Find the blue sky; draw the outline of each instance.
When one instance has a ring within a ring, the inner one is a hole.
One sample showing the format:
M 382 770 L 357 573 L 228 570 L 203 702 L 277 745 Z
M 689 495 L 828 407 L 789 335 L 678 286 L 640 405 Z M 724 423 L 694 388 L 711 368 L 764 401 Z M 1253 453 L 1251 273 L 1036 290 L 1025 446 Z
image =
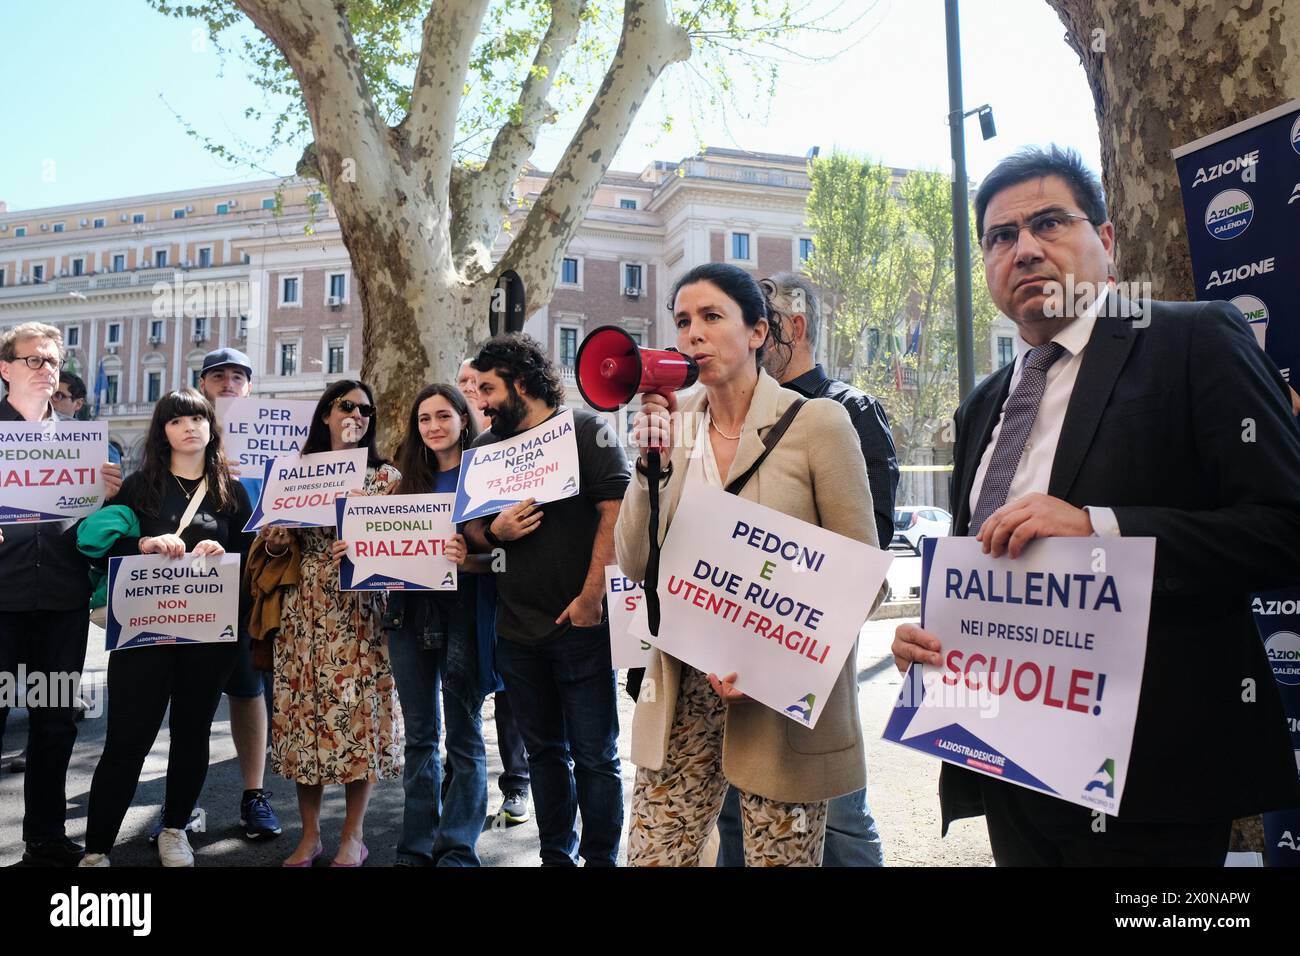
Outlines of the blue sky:
M 244 107 L 262 105 L 261 93 L 245 79 L 242 64 L 229 58 L 222 76 L 220 60 L 194 23 L 163 17 L 140 0 L 6 0 L 0 54 L 0 87 L 7 91 L 0 112 L 0 197 L 14 210 L 265 178 L 267 172 L 222 164 L 185 133 L 176 113 L 212 139 L 260 141 L 265 130 L 243 118 Z M 681 101 L 681 79 L 670 71 L 660 80 L 665 97 L 651 96 L 615 160 L 615 168 L 637 170 L 653 159 L 678 160 L 703 145 L 803 154 L 811 145 L 852 150 L 898 166 L 950 170 L 943 8 L 942 0 L 881 0 L 857 30 L 861 40 L 829 63 L 784 62 L 776 95 L 756 117 L 722 117 L 700 112 L 694 125 Z M 1064 39 L 1064 27 L 1043 0 L 966 0 L 962 5 L 963 69 L 967 109 L 988 101 L 994 106 L 999 136 L 983 143 L 973 116 L 967 123 L 968 169 L 977 178 L 1004 155 L 1026 144 L 1056 142 L 1077 146 L 1092 166 L 1100 164 L 1095 115 L 1082 68 Z M 579 120 L 574 113 L 544 133 L 533 161 L 544 169 L 553 167 Z M 300 150 L 288 149 L 266 161 L 274 174 L 290 174 Z M 813 56 L 828 53 L 824 37 L 808 36 L 794 48 Z M 664 98 L 675 100 L 673 133 L 660 133 Z

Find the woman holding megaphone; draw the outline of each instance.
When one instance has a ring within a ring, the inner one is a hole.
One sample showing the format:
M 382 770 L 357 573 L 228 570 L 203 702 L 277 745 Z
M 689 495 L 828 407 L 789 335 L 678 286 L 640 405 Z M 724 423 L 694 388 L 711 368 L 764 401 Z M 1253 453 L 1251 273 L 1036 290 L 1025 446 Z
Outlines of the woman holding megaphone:
M 759 365 L 772 331 L 767 302 L 757 282 L 745 271 L 723 263 L 693 268 L 677 282 L 670 300 L 679 351 L 696 361 L 702 390 L 684 400 L 679 416 L 674 394 L 645 394 L 632 431 L 641 454 L 620 511 L 616 536 L 619 565 L 631 579 L 644 579 L 649 556 L 648 454 L 664 448 L 667 461 L 660 479 L 660 542 L 671 526 L 676 507 L 693 482 L 703 482 L 848 537 L 877 546 L 871 495 L 855 432 L 843 407 L 827 399 L 806 400 L 781 387 Z M 634 717 L 632 759 L 638 767 L 631 809 L 628 849 L 629 865 L 697 866 L 730 784 L 740 791 L 746 865 L 821 865 L 828 800 L 865 786 L 865 756 L 857 704 L 856 651 L 850 653 L 817 725 L 812 730 L 746 697 L 736 689 L 740 674 L 705 674 L 656 649 L 647 668 Z

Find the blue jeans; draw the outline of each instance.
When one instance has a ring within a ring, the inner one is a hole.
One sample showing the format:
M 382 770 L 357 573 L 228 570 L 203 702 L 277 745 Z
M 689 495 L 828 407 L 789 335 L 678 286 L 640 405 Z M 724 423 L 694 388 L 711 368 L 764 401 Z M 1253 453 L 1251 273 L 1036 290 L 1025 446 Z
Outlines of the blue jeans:
M 866 790 L 831 799 L 828 806 L 827 829 L 823 860 L 823 867 L 879 867 L 884 864 L 880 838 L 867 804 Z M 717 867 L 744 867 L 739 797 L 735 787 L 729 787 L 718 822 L 720 844 Z
M 572 628 L 560 637 L 542 645 L 524 646 L 501 637 L 497 647 L 497 666 L 503 678 L 526 747 L 543 865 L 575 866 L 579 854 L 589 866 L 615 866 L 623 823 L 623 792 L 617 741 L 616 673 L 611 664 L 608 626 L 603 624 L 592 628 Z M 583 817 L 580 845 L 575 826 L 579 808 Z
M 441 693 L 446 650 L 421 650 L 418 638 L 409 632 L 389 632 L 389 652 L 405 723 L 404 812 L 402 833 L 397 852 L 398 860 L 419 865 L 454 866 L 479 866 L 476 845 L 487 815 L 486 749 L 482 733 L 481 699 L 471 708 L 454 693 Z M 447 729 L 446 743 L 451 781 L 444 798 L 439 740 L 441 731 L 440 702 Z

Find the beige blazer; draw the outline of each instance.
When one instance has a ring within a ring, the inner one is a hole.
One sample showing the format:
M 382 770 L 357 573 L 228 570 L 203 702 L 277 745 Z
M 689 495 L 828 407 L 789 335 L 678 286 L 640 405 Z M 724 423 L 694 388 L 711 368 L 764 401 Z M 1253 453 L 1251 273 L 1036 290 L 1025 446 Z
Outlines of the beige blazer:
M 755 701 L 730 705 L 724 730 L 723 771 L 729 782 L 747 792 L 788 803 L 822 801 L 865 787 L 865 755 L 857 702 L 855 643 L 815 729 L 809 729 Z M 858 438 L 843 407 L 830 399 L 809 399 L 783 437 L 742 491 L 741 496 L 850 538 L 878 546 L 872 500 Z M 634 716 L 631 759 L 637 766 L 658 770 L 664 765 L 680 685 L 681 661 L 657 650 L 652 654 Z M 798 396 L 761 371 L 740 442 L 727 482 L 744 473 L 763 451 L 762 438 Z M 616 527 L 617 559 L 624 573 L 635 581 L 643 579 L 649 551 L 647 480 L 638 470 L 627 488 Z M 672 474 L 660 493 L 661 540 L 670 525 L 681 495 L 707 397 L 703 391 L 684 401 L 671 456 Z

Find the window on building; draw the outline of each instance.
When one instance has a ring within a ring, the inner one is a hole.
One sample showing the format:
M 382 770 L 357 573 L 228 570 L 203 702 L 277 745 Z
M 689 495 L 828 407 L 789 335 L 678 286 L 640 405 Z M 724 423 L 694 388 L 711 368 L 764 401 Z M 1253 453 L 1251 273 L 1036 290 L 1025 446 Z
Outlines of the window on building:
M 561 328 L 559 332 L 560 338 L 560 364 L 566 369 L 571 369 L 575 366 L 579 330 L 575 328 Z
M 299 301 L 298 296 L 298 285 L 299 281 L 297 277 L 287 277 L 282 280 L 282 295 L 281 300 L 283 304 L 295 304 Z
M 110 322 L 107 327 L 107 331 L 106 344 L 113 346 L 121 344 L 121 335 L 122 327 L 120 322 Z
M 200 388 L 201 380 L 201 367 L 192 367 L 190 370 L 190 387 L 196 389 L 196 390 Z
M 633 289 L 639 291 L 643 290 L 642 279 L 642 265 L 624 264 L 624 283 L 625 289 Z
M 297 374 L 297 343 L 280 343 L 280 375 L 285 376 L 292 376 Z
M 245 314 L 238 317 L 237 326 L 237 335 L 240 340 L 246 339 L 248 335 L 248 318 Z
M 879 328 L 871 328 L 867 330 L 867 360 L 869 364 L 875 362 L 879 356 L 880 351 L 881 331 Z
M 155 267 L 166 267 L 168 264 L 168 250 L 164 249 L 154 251 L 154 263 Z
M 105 403 L 109 405 L 114 405 L 118 403 L 118 396 L 119 374 L 115 373 L 110 373 L 105 375 Z
M 619 201 L 619 208 L 623 209 L 634 210 L 638 208 L 638 204 L 636 199 L 621 198 Z
M 68 349 L 79 347 L 80 330 L 78 326 L 72 326 L 67 329 L 65 335 L 65 342 Z
M 332 274 L 329 278 L 329 296 L 338 299 L 341 303 L 346 297 L 346 274 Z
M 22 237 L 26 236 L 27 232 L 27 228 L 24 226 L 19 226 L 15 228 L 15 237 Z
M 251 257 L 249 253 L 245 252 L 242 255 L 242 264 L 251 264 Z
M 806 262 L 810 259 L 813 252 L 813 240 L 809 238 L 799 238 L 799 258 L 800 262 Z
M 6 271 L 4 268 L 0 268 L 0 288 L 3 288 L 5 285 L 6 275 Z
M 340 341 L 331 341 L 328 346 L 327 359 L 327 370 L 329 374 L 341 374 L 344 370 L 344 344 Z
M 198 248 L 198 266 L 201 268 L 206 268 L 212 265 L 213 250 L 209 247 Z
M 311 206 L 318 206 L 323 202 L 324 198 L 322 192 L 312 192 L 307 195 L 306 199 L 306 203 Z
M 732 258 L 739 260 L 748 260 L 750 257 L 750 237 L 748 233 L 741 233 L 737 232 L 732 234 Z
M 92 223 L 92 227 L 97 229 L 105 227 L 106 223 L 105 218 L 101 217 L 94 218 Z
M 194 338 L 196 342 L 203 342 L 207 340 L 208 336 L 208 321 L 207 317 L 196 317 L 194 320 Z
M 149 339 L 156 344 L 163 342 L 164 332 L 164 321 L 155 319 L 150 321 Z
M 561 283 L 569 285 L 578 285 L 578 260 L 575 258 L 564 258 L 562 262 L 562 270 Z
M 124 254 L 114 254 L 112 258 L 111 272 L 117 273 L 125 271 L 125 264 L 126 258 Z
M 83 276 L 85 273 L 85 259 L 80 257 L 72 259 L 72 276 Z
M 228 203 L 220 203 L 216 205 L 216 214 L 221 215 L 228 214 L 230 208 Z
M 1012 337 L 1006 336 L 998 336 L 997 341 L 997 367 L 1001 368 L 1014 360 L 1014 342 Z
M 43 283 L 45 276 L 45 265 L 32 265 L 32 279 L 33 283 Z
M 638 346 L 644 346 L 644 333 L 637 331 L 629 331 L 628 334 Z
M 150 370 L 146 374 L 146 401 L 151 403 L 156 402 L 160 399 L 162 391 L 162 375 L 161 371 Z
M 184 219 L 186 216 L 186 209 L 182 207 L 183 208 L 177 208 L 173 210 L 173 219 Z
M 63 233 L 65 230 L 65 223 L 61 222 L 57 223 L 53 223 L 52 230 L 54 233 Z
M 145 221 L 145 213 L 133 213 L 132 216 L 132 224 L 143 224 Z
M 276 201 L 275 197 L 268 197 L 261 200 L 261 209 L 266 210 L 274 210 L 276 206 Z

